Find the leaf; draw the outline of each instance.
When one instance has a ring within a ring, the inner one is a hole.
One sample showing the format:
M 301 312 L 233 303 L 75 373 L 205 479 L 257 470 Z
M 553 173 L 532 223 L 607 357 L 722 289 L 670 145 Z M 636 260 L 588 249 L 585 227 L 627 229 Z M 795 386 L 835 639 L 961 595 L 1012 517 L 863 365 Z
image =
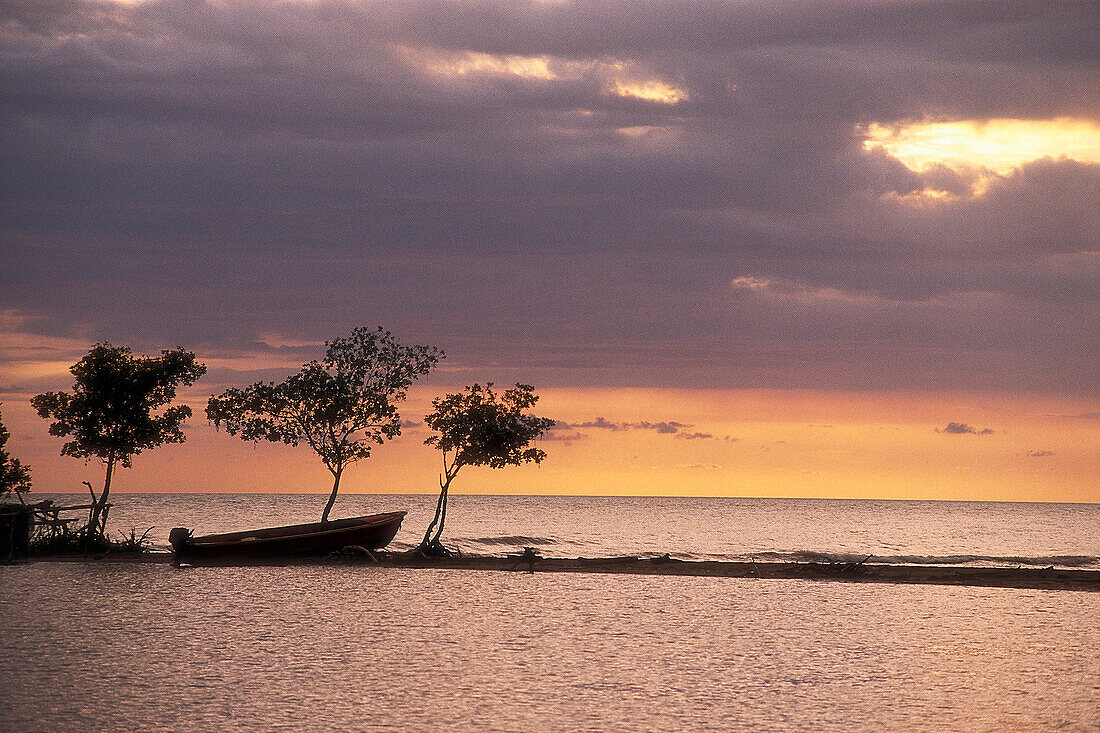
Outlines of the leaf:
M 184 406 L 167 407 L 175 399 L 178 385 L 190 385 L 206 373 L 206 367 L 197 361 L 194 354 L 182 349 L 166 350 L 158 357 L 135 357 L 129 348 L 100 343 L 95 345 L 70 371 L 74 377 L 73 393 L 49 392 L 34 396 L 30 402 L 40 416 L 54 421 L 49 428 L 50 434 L 71 439 L 62 446 L 62 454 L 82 458 L 97 457 L 105 461 L 116 460 L 128 467 L 133 456 L 162 444 L 183 442 L 182 422 L 191 415 L 191 408 Z
M 440 448 L 444 453 L 454 453 L 454 466 L 477 465 L 498 468 L 530 462 L 540 463 L 546 455 L 542 450 L 528 446 L 554 424 L 553 420 L 523 413 L 539 400 L 531 385 L 518 384 L 501 394 L 494 391 L 491 382 L 483 387 L 479 384 L 468 386 L 462 393 L 448 394 L 433 401 L 434 411 L 425 418 L 425 423 L 438 434 L 429 437 L 424 443 Z
M 242 389 L 234 388 L 209 399 L 206 416 L 218 427 L 245 440 L 279 442 L 289 445 L 308 444 L 332 473 L 338 474 L 350 463 L 369 457 L 372 445 L 379 444 L 400 434 L 400 419 L 396 404 L 405 398 L 407 390 L 414 380 L 428 373 L 444 355 L 432 346 L 402 346 L 389 330 L 357 328 L 348 336 L 328 342 L 324 359 L 311 361 L 281 383 L 257 382 Z

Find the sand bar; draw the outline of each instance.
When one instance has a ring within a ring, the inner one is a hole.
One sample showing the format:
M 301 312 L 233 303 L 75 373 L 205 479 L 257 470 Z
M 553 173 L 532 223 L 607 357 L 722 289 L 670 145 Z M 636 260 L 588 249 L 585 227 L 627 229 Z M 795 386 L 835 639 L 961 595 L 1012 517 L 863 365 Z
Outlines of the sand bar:
M 1058 590 L 1100 591 L 1100 570 L 1017 567 L 973 567 L 881 564 L 872 562 L 837 564 L 716 561 L 684 561 L 669 557 L 643 558 L 634 556 L 595 558 L 535 558 L 468 555 L 449 558 L 424 558 L 401 553 L 376 553 L 377 562 L 364 555 L 346 555 L 318 558 L 283 558 L 258 561 L 221 561 L 215 564 L 223 566 L 359 565 L 371 567 L 418 568 L 523 572 L 563 572 L 749 578 L 768 580 L 790 579 L 866 583 L 928 584 Z M 74 555 L 34 558 L 27 562 L 158 563 L 169 564 L 173 558 L 168 552 L 143 554 L 114 554 L 96 557 Z

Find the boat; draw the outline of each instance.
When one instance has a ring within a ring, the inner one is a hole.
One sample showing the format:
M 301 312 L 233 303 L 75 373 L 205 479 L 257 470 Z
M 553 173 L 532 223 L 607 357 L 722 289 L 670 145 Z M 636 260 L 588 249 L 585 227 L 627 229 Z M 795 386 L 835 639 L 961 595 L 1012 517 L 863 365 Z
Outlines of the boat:
M 399 511 L 328 521 L 193 537 L 192 531 L 182 527 L 173 529 L 169 537 L 177 562 L 201 562 L 207 560 L 247 560 L 260 561 L 272 558 L 324 555 L 353 545 L 372 551 L 390 544 L 407 512 Z

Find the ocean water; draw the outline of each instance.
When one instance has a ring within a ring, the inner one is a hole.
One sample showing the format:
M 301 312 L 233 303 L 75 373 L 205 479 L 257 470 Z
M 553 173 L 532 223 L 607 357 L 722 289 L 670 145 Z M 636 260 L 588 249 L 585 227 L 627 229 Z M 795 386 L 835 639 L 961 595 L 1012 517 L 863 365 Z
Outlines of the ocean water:
M 0 730 L 722 731 L 1097 731 L 1100 716 L 1100 593 L 1062 591 L 686 577 L 394 569 L 360 566 L 173 568 L 167 565 L 36 562 L 0 567 Z M 855 553 L 973 563 L 1068 560 L 1082 567 L 1096 562 L 1096 506 L 454 496 L 446 537 L 466 551 L 501 553 L 529 543 L 557 556 L 661 552 L 702 557 Z M 157 527 L 158 538 L 179 523 L 202 532 L 313 519 L 324 502 L 318 496 L 118 496 L 112 516 L 120 526 Z M 413 545 L 430 517 L 431 497 L 347 496 L 337 503 L 340 516 L 402 508 L 410 511 L 399 542 Z
M 900 563 L 1100 568 L 1100 504 L 701 498 L 530 496 L 485 496 L 453 494 L 450 501 L 444 543 L 465 553 L 500 555 L 534 545 L 546 556 L 660 555 L 667 552 L 682 559 L 789 561 L 862 559 L 872 554 L 874 562 Z M 171 527 L 184 526 L 203 534 L 319 520 L 327 496 L 254 494 L 114 494 L 109 528 L 112 533 L 152 530 L 149 538 L 165 549 Z M 332 518 L 398 510 L 409 512 L 392 547 L 406 549 L 417 545 L 434 514 L 435 495 L 348 495 L 338 497 Z M 61 503 L 85 503 L 86 496 L 40 494 Z

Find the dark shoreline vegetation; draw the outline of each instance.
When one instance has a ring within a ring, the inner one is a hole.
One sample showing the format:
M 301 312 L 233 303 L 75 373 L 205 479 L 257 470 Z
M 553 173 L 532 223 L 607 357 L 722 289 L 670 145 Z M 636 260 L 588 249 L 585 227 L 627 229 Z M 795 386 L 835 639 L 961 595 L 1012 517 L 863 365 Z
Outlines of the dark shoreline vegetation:
M 928 583 L 1097 590 L 1100 586 L 1100 571 L 1023 568 L 938 567 L 871 562 L 872 556 L 856 562 L 817 562 L 814 556 L 795 562 L 684 561 L 670 557 L 543 558 L 529 547 L 526 554 L 509 558 L 463 555 L 442 544 L 450 487 L 463 465 L 497 468 L 541 462 L 547 455 L 531 443 L 554 425 L 554 420 L 527 413 L 539 400 L 532 386 L 519 384 L 498 393 L 491 382 L 435 398 L 424 422 L 433 433 L 424 443 L 442 451 L 442 469 L 434 515 L 417 547 L 401 554 L 357 547 L 354 538 L 336 556 L 221 561 L 228 564 L 284 564 L 326 562 L 364 562 L 355 552 L 388 567 L 505 570 L 526 566 L 527 571 L 624 573 L 753 578 L 826 579 L 859 582 Z M 66 439 L 61 455 L 102 462 L 106 470 L 100 494 L 86 481 L 91 503 L 61 507 L 47 501 L 27 505 L 22 496 L 31 490 L 30 469 L 3 451 L 8 435 L 0 422 L 0 489 L 20 502 L 4 504 L 0 524 L 0 560 L 46 558 L 160 562 L 164 557 L 137 528 L 112 540 L 106 530 L 112 479 L 118 467 L 129 467 L 134 456 L 164 444 L 185 442 L 182 423 L 192 415 L 189 406 L 172 406 L 179 385 L 191 385 L 207 371 L 192 353 L 178 347 L 155 357 L 135 356 L 129 348 L 100 343 L 70 369 L 74 377 L 73 392 L 47 392 L 30 400 L 41 417 L 53 420 L 48 432 Z M 336 523 L 328 523 L 345 467 L 371 455 L 371 449 L 401 434 L 402 420 L 397 408 L 415 379 L 427 375 L 445 355 L 433 346 L 403 346 L 388 330 L 357 328 L 350 335 L 327 342 L 324 358 L 309 362 L 281 383 L 259 382 L 209 397 L 205 415 L 215 426 L 244 440 L 278 442 L 293 446 L 305 443 L 332 474 L 333 483 L 315 533 L 329 537 Z M 178 527 L 173 532 L 191 540 L 192 530 Z M 384 548 L 392 534 L 369 548 Z M 287 531 L 287 526 L 247 532 Z M 342 546 L 330 543 L 322 553 Z
M 271 558 L 261 560 L 204 562 L 201 567 L 240 567 L 347 566 L 371 568 L 463 570 L 538 573 L 583 573 L 735 578 L 769 580 L 802 580 L 864 583 L 955 585 L 959 586 L 1100 592 L 1100 570 L 1008 567 L 957 567 L 883 564 L 866 561 L 853 563 L 702 561 L 677 560 L 666 555 L 654 558 L 634 556 L 579 558 L 544 557 L 531 552 L 506 556 L 467 555 L 427 556 L 413 552 L 364 551 L 348 548 L 343 552 L 324 557 Z M 112 564 L 171 564 L 173 555 L 161 552 L 149 552 L 144 554 L 57 555 L 32 558 L 29 562 L 76 562 Z M 193 567 L 185 563 L 180 569 L 185 571 Z
M 70 552 L 146 552 L 148 531 L 138 538 L 135 529 L 115 542 L 106 531 L 110 491 L 116 468 L 131 468 L 133 456 L 164 444 L 186 442 L 181 424 L 193 414 L 187 405 L 173 405 L 179 385 L 191 386 L 208 371 L 193 353 L 178 347 L 157 357 L 135 356 L 129 347 L 97 342 L 69 371 L 74 377 L 72 392 L 45 392 L 29 400 L 40 417 L 50 419 L 49 434 L 66 439 L 60 454 L 86 460 L 99 459 L 106 467 L 100 494 L 85 480 L 92 502 L 86 506 L 55 507 L 50 501 L 28 506 L 21 496 L 31 490 L 30 469 L 2 450 L 9 436 L 0 421 L 0 495 L 13 495 L 20 500 L 0 513 L 0 559 Z M 359 328 L 327 343 L 324 358 L 311 361 L 281 383 L 259 382 L 209 397 L 205 413 L 212 425 L 244 440 L 278 442 L 293 447 L 305 442 L 333 476 L 333 484 L 320 521 L 328 524 L 346 466 L 371 456 L 372 447 L 399 436 L 403 422 L 397 408 L 414 381 L 430 372 L 446 354 L 429 345 L 404 346 L 386 329 Z M 461 392 L 436 397 L 424 422 L 434 433 L 423 442 L 441 450 L 444 470 L 439 475 L 440 491 L 434 515 L 415 554 L 444 557 L 454 554 L 442 542 L 451 483 L 464 465 L 498 468 L 541 462 L 547 454 L 530 444 L 554 426 L 555 420 L 523 412 L 539 402 L 532 386 L 519 383 L 499 394 L 491 383 L 467 385 Z M 78 520 L 58 514 L 89 509 L 88 521 L 77 530 L 68 526 Z M 190 528 L 175 528 L 180 538 L 192 536 Z

